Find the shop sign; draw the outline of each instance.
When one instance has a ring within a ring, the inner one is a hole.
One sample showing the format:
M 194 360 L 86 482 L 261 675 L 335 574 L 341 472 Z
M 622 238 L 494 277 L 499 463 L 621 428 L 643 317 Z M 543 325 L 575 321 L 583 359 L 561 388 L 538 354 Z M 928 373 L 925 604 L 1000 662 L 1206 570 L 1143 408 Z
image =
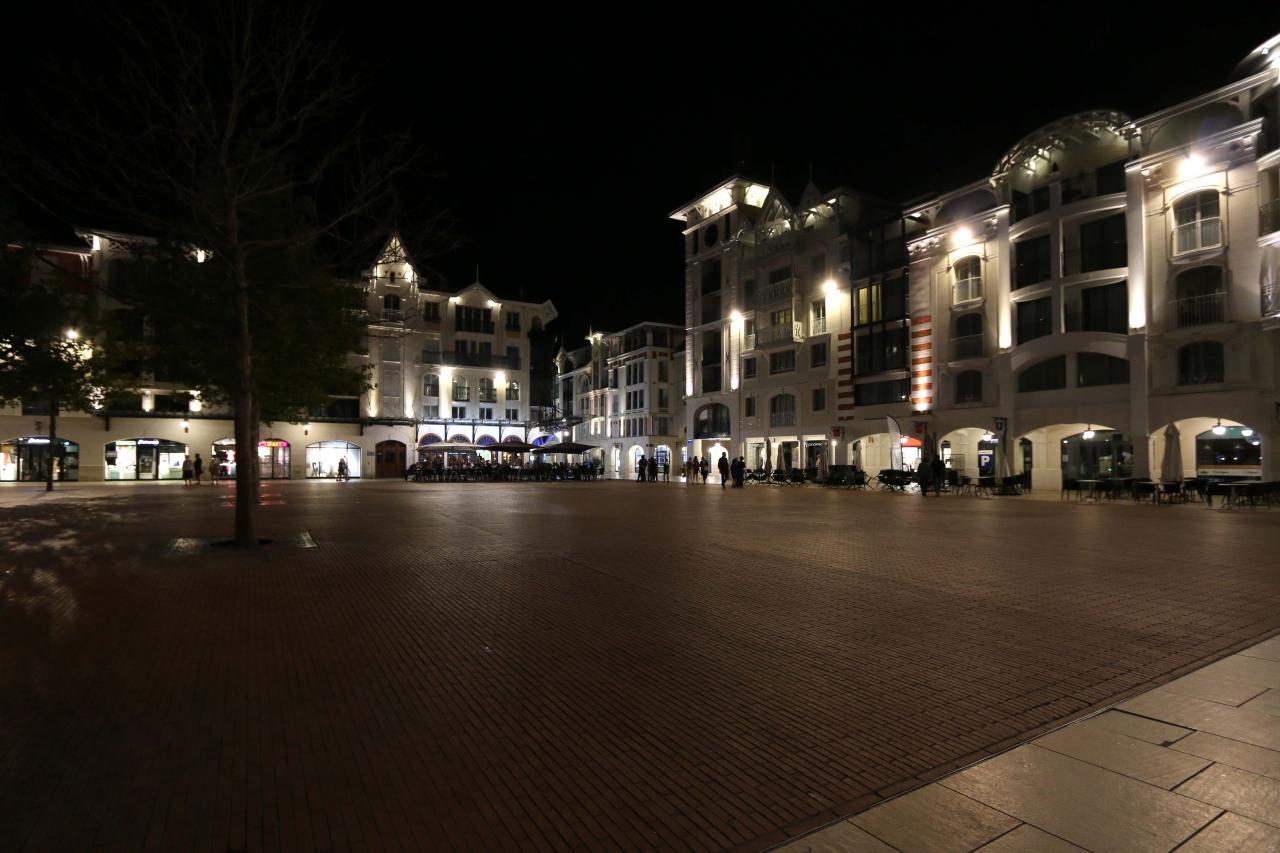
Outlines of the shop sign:
M 259 447 L 277 448 L 282 447 L 289 447 L 289 442 L 282 440 L 259 440 Z
M 159 439 L 147 438 L 141 438 L 136 440 L 136 444 L 140 446 L 143 445 L 159 445 Z
M 22 439 L 22 443 L 29 444 L 44 445 L 49 443 L 50 440 L 46 437 L 41 437 L 39 438 L 28 438 Z

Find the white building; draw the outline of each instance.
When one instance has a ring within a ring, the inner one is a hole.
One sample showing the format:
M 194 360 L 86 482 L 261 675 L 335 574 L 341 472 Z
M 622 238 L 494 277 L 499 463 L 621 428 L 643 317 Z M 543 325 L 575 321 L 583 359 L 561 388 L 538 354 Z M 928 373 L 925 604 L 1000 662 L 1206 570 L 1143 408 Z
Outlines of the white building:
M 684 363 L 681 358 L 684 330 L 675 325 L 647 321 L 610 334 L 594 332 L 587 336 L 588 345 L 558 354 L 559 402 L 563 428 L 570 440 L 599 447 L 596 457 L 608 478 L 635 478 L 637 460 L 655 458 L 660 465 L 672 465 L 674 476 L 683 464 L 684 407 L 682 395 Z
M 346 458 L 351 477 L 401 477 L 419 445 L 451 438 L 484 444 L 506 440 L 532 441 L 546 436 L 537 426 L 546 414 L 530 401 L 538 369 L 530 370 L 535 354 L 545 359 L 543 384 L 551 386 L 551 353 L 539 350 L 543 327 L 557 316 L 552 304 L 503 299 L 478 283 L 457 292 L 431 288 L 395 235 L 357 285 L 366 294 L 366 355 L 351 357 L 369 363 L 372 390 L 333 399 L 303 422 L 262 424 L 257 463 L 263 479 L 335 477 L 339 460 Z M 183 456 L 200 454 L 208 466 L 215 459 L 222 460 L 225 475 L 234 471 L 233 422 L 229 410 L 205 405 L 182 384 L 154 374 L 143 377 L 139 395 L 109 402 L 99 411 L 60 413 L 57 431 L 66 461 L 55 469 L 59 479 L 93 481 L 180 479 Z M 11 405 L 0 412 L 0 481 L 41 480 L 49 459 L 48 416 L 37 403 Z M 82 245 L 46 247 L 45 254 L 74 273 L 108 279 L 128 257 L 133 236 L 85 231 Z
M 975 474 L 995 474 L 996 418 L 1005 419 L 1011 472 L 1028 474 L 1035 488 L 1058 489 L 1064 479 L 1126 475 L 1159 478 L 1166 436 L 1176 434 L 1185 475 L 1280 478 L 1276 428 L 1280 419 L 1280 148 L 1280 66 L 1268 48 L 1280 46 L 1279 36 L 1253 54 L 1240 81 L 1136 121 L 1109 109 L 1082 113 L 1054 122 L 1021 140 L 980 181 L 907 208 L 897 233 L 909 260 L 909 303 L 890 306 L 891 293 L 855 283 L 855 299 L 870 306 L 854 315 L 854 416 L 846 432 L 862 465 L 873 472 L 891 464 L 885 414 L 897 417 L 909 442 L 923 432 L 936 435 L 953 466 Z M 909 347 L 889 363 L 871 331 L 890 314 L 898 317 L 893 345 Z

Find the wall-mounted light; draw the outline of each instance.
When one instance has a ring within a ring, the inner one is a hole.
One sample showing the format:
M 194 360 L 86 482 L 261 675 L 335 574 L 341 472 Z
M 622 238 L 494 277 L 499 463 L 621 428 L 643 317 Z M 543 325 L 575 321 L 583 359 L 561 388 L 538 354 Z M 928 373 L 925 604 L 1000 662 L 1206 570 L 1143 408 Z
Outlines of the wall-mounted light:
M 303 424 L 304 432 L 304 436 L 309 435 L 310 424 L 307 422 Z
M 952 236 L 952 244 L 953 248 L 961 248 L 970 245 L 974 240 L 974 235 L 972 230 L 966 226 L 961 226 L 955 230 Z
M 832 295 L 837 291 L 838 287 L 837 283 L 833 278 L 829 278 L 823 283 L 822 287 L 823 293 L 828 296 Z
M 495 384 L 502 387 L 506 382 L 506 376 L 505 371 L 500 370 L 495 373 Z
M 1184 180 L 1200 176 L 1207 171 L 1207 163 L 1204 157 L 1194 153 L 1189 155 L 1186 159 L 1180 162 L 1178 167 L 1180 179 Z
M 181 426 L 185 434 L 189 432 L 189 421 L 184 418 L 181 422 Z
M 739 311 L 735 310 L 730 313 L 730 321 L 733 328 L 742 328 L 744 321 L 743 315 Z
M 1092 428 L 1091 425 L 1087 425 L 1087 429 L 1082 433 L 1082 438 L 1086 440 L 1090 440 L 1094 438 L 1096 434 Z
M 1241 435 L 1246 438 L 1250 437 L 1254 434 L 1254 430 L 1250 428 L 1245 428 L 1241 430 Z
M 1219 418 L 1217 423 L 1212 429 L 1212 433 L 1217 436 L 1222 436 L 1227 432 L 1227 428 L 1221 424 L 1221 419 Z
M 204 263 L 207 257 L 206 252 L 202 249 L 197 249 L 196 254 L 196 262 L 200 264 Z

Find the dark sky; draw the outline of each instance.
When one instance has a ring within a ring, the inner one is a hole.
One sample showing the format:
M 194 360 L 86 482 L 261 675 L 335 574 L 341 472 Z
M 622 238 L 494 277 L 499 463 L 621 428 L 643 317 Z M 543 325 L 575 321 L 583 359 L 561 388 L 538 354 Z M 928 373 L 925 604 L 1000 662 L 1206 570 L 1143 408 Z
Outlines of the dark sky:
M 358 7 L 335 3 L 328 24 L 342 33 L 353 64 L 375 82 L 367 101 L 373 120 L 390 128 L 409 126 L 441 177 L 411 190 L 449 208 L 465 242 L 446 255 L 428 260 L 458 288 L 472 281 L 478 263 L 483 283 L 502 296 L 554 299 L 568 344 L 580 341 L 588 324 L 608 330 L 646 319 L 681 322 L 683 293 L 682 242 L 667 213 L 736 171 L 776 179 L 789 194 L 799 192 L 811 169 L 820 188 L 844 184 L 900 201 L 981 178 L 1021 136 L 1062 115 L 1089 108 L 1115 108 L 1137 117 L 1221 85 L 1248 51 L 1280 29 L 1280 9 L 1204 15 L 1128 13 L 1126 4 L 1084 5 L 1043 16 L 1031 5 L 966 7 L 951 20 L 918 4 L 900 15 L 878 16 L 862 7 L 841 15 L 814 14 L 808 6 L 776 6 L 784 21 L 756 18 L 741 5 L 702 18 L 689 4 L 638 18 L 640 6 L 601 8 L 590 17 L 517 16 L 492 6 L 447 21 L 425 6 L 419 18 L 395 8 Z M 52 42 L 28 39 L 11 60 Z M 75 25 L 93 33 L 91 16 Z

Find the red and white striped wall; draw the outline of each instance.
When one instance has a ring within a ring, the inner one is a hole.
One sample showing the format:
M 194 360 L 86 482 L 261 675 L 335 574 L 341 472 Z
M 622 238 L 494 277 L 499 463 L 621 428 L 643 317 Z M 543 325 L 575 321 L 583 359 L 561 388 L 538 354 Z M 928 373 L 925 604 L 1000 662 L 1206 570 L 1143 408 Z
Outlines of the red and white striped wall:
M 911 381 L 910 399 L 913 409 L 924 410 L 932 408 L 933 398 L 933 353 L 931 316 L 918 316 L 911 319 L 910 339 L 911 343 L 910 362 L 910 373 Z
M 837 365 L 838 369 L 837 390 L 837 420 L 854 420 L 853 357 L 853 341 L 851 332 L 840 332 L 837 337 Z

